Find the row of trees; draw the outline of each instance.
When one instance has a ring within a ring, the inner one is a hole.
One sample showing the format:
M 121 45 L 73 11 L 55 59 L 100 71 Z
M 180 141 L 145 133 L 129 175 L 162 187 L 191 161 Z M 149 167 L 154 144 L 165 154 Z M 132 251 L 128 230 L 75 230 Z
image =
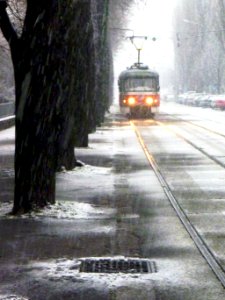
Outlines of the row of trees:
M 174 24 L 175 58 L 175 86 L 177 92 L 182 92 L 190 90 L 201 92 L 221 93 L 225 91 L 225 57 L 224 53 L 225 47 L 225 21 L 224 17 L 225 13 L 225 0 L 217 0 L 213 1 L 209 0 L 201 0 L 197 1 L 193 0 L 184 0 L 179 2 L 174 17 Z
M 25 213 L 36 208 L 40 208 L 55 202 L 55 173 L 63 166 L 67 169 L 73 169 L 77 164 L 74 150 L 74 146 L 88 146 L 88 134 L 94 130 L 103 121 L 105 112 L 109 107 L 111 102 L 110 91 L 110 79 L 112 75 L 112 54 L 108 36 L 108 25 L 109 7 L 112 13 L 121 11 L 121 5 L 128 5 L 128 1 L 92 0 L 40 0 L 36 2 L 29 0 L 0 0 L 0 28 L 9 46 L 13 65 L 15 82 L 16 122 L 15 175 L 15 186 L 13 214 Z

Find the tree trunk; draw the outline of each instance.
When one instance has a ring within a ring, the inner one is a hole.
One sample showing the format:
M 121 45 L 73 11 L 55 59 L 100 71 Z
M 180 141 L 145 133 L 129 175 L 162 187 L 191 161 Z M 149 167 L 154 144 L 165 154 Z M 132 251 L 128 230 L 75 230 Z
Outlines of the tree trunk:
M 66 43 L 66 34 L 68 29 L 67 25 L 71 23 L 69 1 L 45 1 L 41 0 L 35 4 L 31 0 L 27 2 L 27 11 L 22 35 L 19 39 L 12 27 L 2 2 L 0 2 L 1 28 L 10 46 L 15 76 L 16 98 L 16 138 L 15 161 L 15 188 L 13 214 L 27 212 L 37 207 L 43 207 L 49 203 L 55 203 L 55 173 L 59 155 L 65 151 L 70 140 L 70 118 L 68 118 L 68 112 L 72 106 L 72 102 L 68 100 L 68 84 L 71 82 L 65 80 L 69 78 L 64 73 L 67 69 L 68 47 Z M 64 17 L 61 22 L 57 22 L 62 15 Z
M 42 1 L 35 5 L 28 1 L 27 13 L 23 33 L 20 39 L 22 55 L 18 58 L 13 58 L 15 74 L 16 98 L 16 139 L 15 162 L 15 183 L 14 204 L 13 213 L 24 213 L 36 208 L 44 207 L 49 203 L 53 204 L 55 200 L 55 175 L 57 152 L 56 134 L 57 122 L 55 108 L 60 94 L 60 90 L 54 79 L 54 74 L 57 79 L 59 71 L 59 65 L 54 65 L 55 59 L 49 48 L 49 29 L 51 20 L 50 15 L 51 9 L 54 11 L 53 1 L 47 5 Z M 12 49 L 12 58 L 14 54 L 15 49 Z
M 10 46 L 15 76 L 16 98 L 16 137 L 15 160 L 15 189 L 13 214 L 28 212 L 36 208 L 42 208 L 49 203 L 53 204 L 55 200 L 55 171 L 62 166 L 69 170 L 76 166 L 74 147 L 75 143 L 84 146 L 88 146 L 88 134 L 90 130 L 90 120 L 96 120 L 96 115 L 100 110 L 95 105 L 100 103 L 102 108 L 101 102 L 96 102 L 95 85 L 100 83 L 95 79 L 96 58 L 94 54 L 93 29 L 91 21 L 91 0 L 41 0 L 37 2 L 27 0 L 27 8 L 22 35 L 18 37 L 11 24 L 6 11 L 6 1 L 0 0 L 0 27 Z M 101 0 L 106 4 L 109 0 Z

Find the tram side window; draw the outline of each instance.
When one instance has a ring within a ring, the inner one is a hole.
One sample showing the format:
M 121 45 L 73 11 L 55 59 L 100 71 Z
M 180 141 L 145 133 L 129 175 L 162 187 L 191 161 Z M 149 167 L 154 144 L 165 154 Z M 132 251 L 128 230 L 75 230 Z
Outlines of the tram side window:
M 124 86 L 126 91 L 147 90 L 146 91 L 152 90 L 156 90 L 157 88 L 158 87 L 156 78 L 128 78 L 130 79 L 126 79 L 125 84 Z

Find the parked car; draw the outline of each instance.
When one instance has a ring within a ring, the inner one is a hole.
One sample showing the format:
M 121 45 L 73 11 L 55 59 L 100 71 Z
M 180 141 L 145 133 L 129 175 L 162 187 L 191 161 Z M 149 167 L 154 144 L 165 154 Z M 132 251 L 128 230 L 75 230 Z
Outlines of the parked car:
M 198 100 L 205 94 L 200 93 L 196 93 L 192 95 L 191 99 L 190 99 L 188 104 L 194 106 L 198 106 Z
M 185 98 L 185 94 L 179 94 L 176 100 L 177 103 L 182 104 L 183 104 L 184 98 Z
M 196 96 L 195 102 L 195 106 L 202 107 L 211 107 L 211 99 L 210 101 L 211 95 L 205 94 L 203 94 L 201 95 L 197 97 Z
M 194 106 L 196 105 L 196 101 L 199 97 L 203 95 L 202 93 L 192 93 L 188 95 L 185 101 L 186 106 L 187 105 Z
M 189 100 L 190 99 L 192 98 L 195 93 L 196 95 L 196 92 L 194 91 L 188 91 L 188 92 L 181 94 L 179 94 L 177 98 L 177 102 L 181 104 L 188 104 Z
M 215 109 L 218 109 L 225 110 L 225 95 L 213 95 L 211 101 L 211 107 Z

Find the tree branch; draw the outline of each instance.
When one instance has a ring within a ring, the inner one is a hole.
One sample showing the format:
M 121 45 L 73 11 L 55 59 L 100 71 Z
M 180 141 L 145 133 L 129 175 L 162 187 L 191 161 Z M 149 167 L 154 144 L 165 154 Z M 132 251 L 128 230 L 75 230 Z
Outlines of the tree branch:
M 7 0 L 0 0 L 0 27 L 3 34 L 3 35 L 9 44 L 10 47 L 12 51 L 12 49 L 18 40 L 18 38 L 17 34 L 12 25 L 6 10 L 8 3 L 7 5 Z

